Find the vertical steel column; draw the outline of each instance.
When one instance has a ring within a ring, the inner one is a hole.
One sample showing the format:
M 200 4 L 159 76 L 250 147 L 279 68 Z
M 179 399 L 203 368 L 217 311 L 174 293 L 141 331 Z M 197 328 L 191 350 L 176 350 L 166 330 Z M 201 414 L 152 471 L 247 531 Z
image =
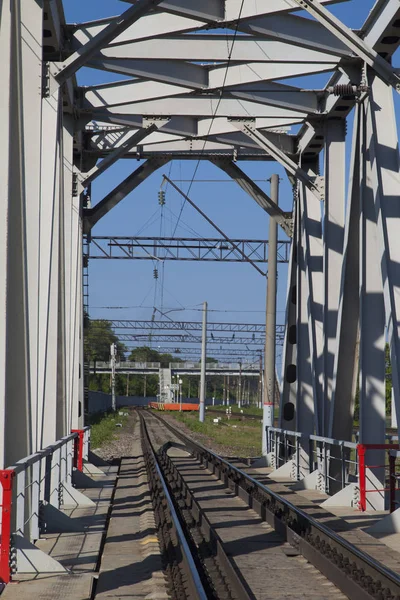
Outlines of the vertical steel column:
M 288 280 L 285 321 L 286 325 L 282 357 L 282 389 L 280 397 L 280 402 L 278 426 L 286 430 L 296 430 L 297 380 L 297 286 L 299 249 L 298 244 L 298 215 L 299 211 L 298 206 L 297 188 L 294 194 L 294 205 L 293 209 L 294 215 L 293 237 L 290 252 L 288 272 Z
M 8 250 L 9 196 L 8 192 L 9 184 L 9 157 L 10 143 L 4 143 L 1 150 L 0 171 L 0 180 L 2 184 L 0 188 L 0 209 L 2 216 L 0 220 L 0 271 L 3 275 L 0 279 L 0 433 L 2 441 L 0 445 L 0 470 L 5 466 L 4 454 L 4 445 L 6 398 L 6 392 L 7 336 L 7 260 Z M 2 135 L 5 140 L 10 140 L 10 94 L 11 72 L 11 4 L 2 2 L 0 6 L 0 51 L 2 58 L 0 62 L 0 75 L 2 83 L 0 87 L 0 120 Z M 4 578 L 4 553 L 0 553 L 0 578 Z M 0 472 L 0 483 L 2 481 Z
M 385 440 L 385 316 L 381 266 L 377 236 L 377 225 L 374 201 L 374 196 L 379 190 L 375 188 L 371 177 L 370 146 L 367 134 L 367 122 L 371 111 L 377 110 L 373 103 L 367 101 L 362 108 L 363 139 L 362 144 L 362 167 L 360 236 L 360 440 L 360 444 L 382 444 Z M 367 464 L 384 465 L 384 451 L 368 451 L 366 458 Z M 384 508 L 384 493 L 373 493 L 369 503 L 376 508 Z M 373 475 L 378 481 L 378 487 L 384 487 L 384 467 L 374 470 Z
M 400 248 L 399 235 L 400 213 L 399 199 L 400 179 L 398 136 L 392 89 L 370 71 L 367 78 L 371 89 L 367 116 L 366 131 L 370 162 L 369 178 L 372 190 L 377 224 L 377 232 L 378 254 L 376 260 L 380 265 L 384 293 L 386 328 L 389 342 L 392 370 L 393 397 L 397 419 L 397 428 L 400 424 Z
M 345 175 L 345 135 L 346 123 L 344 119 L 329 119 L 325 125 L 325 167 L 324 171 L 325 181 L 324 218 L 323 225 L 323 262 L 324 284 L 323 325 L 323 393 L 321 423 L 321 435 L 327 436 L 329 429 L 330 409 L 332 398 L 332 385 L 334 365 L 334 359 L 336 352 L 336 335 L 340 289 L 339 284 L 343 258 L 344 217 Z
M 264 388 L 263 411 L 262 442 L 262 454 L 265 455 L 271 450 L 268 443 L 268 428 L 273 426 L 274 422 L 275 371 L 276 337 L 276 298 L 277 276 L 277 221 L 270 215 L 269 226 L 268 263 L 267 283 L 266 316 L 265 347 L 264 360 L 265 365 Z M 271 176 L 271 198 L 275 204 L 278 204 L 279 198 L 279 177 L 276 173 Z
M 202 334 L 201 364 L 200 390 L 199 405 L 199 418 L 200 422 L 204 422 L 205 414 L 205 404 L 206 382 L 206 353 L 207 331 L 207 302 L 203 302 Z
M 344 247 L 344 255 L 340 283 L 339 306 L 336 339 L 336 351 L 334 359 L 334 370 L 332 388 L 332 397 L 330 409 L 330 421 L 328 436 L 337 439 L 351 441 L 352 437 L 354 406 L 359 367 L 359 239 L 361 162 L 361 110 L 360 105 L 356 105 L 354 119 L 347 206 Z
M 20 0 L 11 3 L 11 20 L 5 15 L 5 28 L 10 22 L 11 32 L 11 72 L 9 89 L 10 95 L 10 109 L 9 113 L 10 125 L 8 144 L 9 148 L 8 174 L 4 185 L 7 195 L 8 211 L 5 259 L 6 267 L 1 276 L 7 278 L 6 290 L 7 294 L 4 329 L 2 333 L 6 342 L 5 421 L 3 437 L 5 450 L 4 464 L 12 464 L 33 451 L 32 438 L 34 434 L 31 417 L 31 400 L 29 322 L 28 279 L 27 217 L 26 213 L 27 203 L 26 189 L 29 164 L 26 145 L 29 141 L 25 135 L 25 123 L 28 89 L 23 85 L 24 61 L 22 30 L 22 4 Z M 34 2 L 24 4 L 24 10 L 34 9 Z M 38 95 L 40 93 L 40 79 L 36 82 Z

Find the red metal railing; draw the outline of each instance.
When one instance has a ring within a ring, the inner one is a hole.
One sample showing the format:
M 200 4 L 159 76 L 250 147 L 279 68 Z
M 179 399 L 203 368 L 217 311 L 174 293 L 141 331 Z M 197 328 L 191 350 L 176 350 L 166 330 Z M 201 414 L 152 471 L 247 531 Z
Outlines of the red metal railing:
M 84 439 L 85 429 L 74 429 L 70 432 L 78 434 L 74 441 L 74 459 L 73 464 L 76 469 L 82 472 L 83 470 L 83 465 L 84 443 Z
M 2 489 L 1 520 L 0 554 L 0 581 L 3 583 L 9 583 L 11 576 L 10 564 L 11 542 L 11 523 L 12 501 L 12 491 L 15 474 L 14 469 L 6 469 L 4 470 L 0 470 L 0 482 Z
M 8 469 L 0 470 L 0 481 L 2 501 L 0 507 L 1 511 L 0 538 L 0 583 L 9 583 L 11 579 L 11 568 L 10 564 L 11 546 L 12 527 L 13 507 L 13 484 L 16 474 L 13 467 Z M 73 464 L 75 468 L 81 471 L 83 470 L 84 444 L 85 439 L 85 430 L 72 430 L 72 432 L 77 434 L 74 438 L 74 449 Z
M 382 493 L 389 492 L 392 494 L 391 490 L 392 486 L 388 487 L 367 489 L 366 484 L 367 480 L 366 475 L 366 469 L 374 469 L 383 468 L 388 469 L 390 465 L 390 450 L 399 450 L 399 444 L 358 444 L 357 449 L 359 473 L 359 484 L 360 492 L 359 509 L 362 511 L 366 511 L 367 507 L 367 493 L 371 493 L 378 492 Z M 366 464 L 366 452 L 369 450 L 386 450 L 389 454 L 389 464 L 375 465 Z

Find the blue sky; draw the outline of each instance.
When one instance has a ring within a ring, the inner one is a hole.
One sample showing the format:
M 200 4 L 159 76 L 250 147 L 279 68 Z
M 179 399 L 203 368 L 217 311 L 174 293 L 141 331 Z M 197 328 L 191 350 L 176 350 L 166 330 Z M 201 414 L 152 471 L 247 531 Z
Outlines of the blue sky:
M 199 306 L 204 300 L 208 301 L 210 311 L 209 320 L 220 321 L 263 322 L 265 315 L 265 279 L 248 264 L 189 262 L 167 262 L 164 266 L 164 308 L 186 309 L 169 315 L 177 320 L 200 320 Z M 90 267 L 90 314 L 92 318 L 109 318 L 150 319 L 155 298 L 158 309 L 161 301 L 161 284 L 153 279 L 153 263 L 149 261 L 92 261 Z M 223 172 L 205 161 L 200 164 L 190 193 L 192 198 L 230 237 L 263 239 L 268 237 L 268 215 L 234 183 L 229 181 Z M 197 163 L 190 161 L 174 161 L 154 174 L 99 222 L 93 230 L 93 235 L 136 235 L 155 236 L 160 234 L 160 209 L 157 196 L 163 173 L 168 173 L 173 180 L 191 180 Z M 115 0 L 64 0 L 64 7 L 68 23 L 97 19 L 118 14 L 129 8 L 129 4 Z M 278 164 L 255 162 L 239 164 L 253 179 L 264 180 L 260 186 L 269 192 L 268 179 L 272 173 L 278 173 L 282 178 L 280 189 L 280 204 L 284 210 L 292 210 L 292 192 L 286 176 Z M 120 161 L 97 180 L 92 189 L 93 205 L 140 164 L 136 161 Z M 353 0 L 328 7 L 332 12 L 353 28 L 360 27 L 374 4 L 374 0 Z M 188 236 L 190 228 L 202 236 L 215 237 L 216 232 L 190 207 L 186 204 L 176 236 Z M 163 232 L 166 236 L 172 233 L 183 199 L 169 186 L 166 195 L 166 205 Z M 287 266 L 280 265 L 278 276 L 278 324 L 284 321 Z M 83 69 L 78 74 L 79 83 L 83 85 L 111 81 L 113 74 Z M 143 230 L 143 226 L 154 213 L 153 224 Z M 222 179 L 226 182 L 204 183 L 204 179 Z M 189 183 L 177 183 L 186 192 Z M 130 307 L 125 309 L 99 307 Z

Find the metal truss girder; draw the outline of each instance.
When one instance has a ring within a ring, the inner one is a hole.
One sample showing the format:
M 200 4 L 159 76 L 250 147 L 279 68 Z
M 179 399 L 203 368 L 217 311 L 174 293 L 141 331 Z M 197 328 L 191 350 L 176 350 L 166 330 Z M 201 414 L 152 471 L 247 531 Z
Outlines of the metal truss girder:
M 387 0 L 376 5 L 369 15 L 366 21 L 360 31 L 360 34 L 366 43 L 388 61 L 400 44 L 400 39 L 396 24 L 400 18 L 400 9 L 398 0 Z M 329 113 L 331 116 L 345 118 L 350 111 L 354 107 L 355 99 L 338 97 L 332 95 L 328 95 L 325 100 L 324 112 Z M 360 69 L 357 77 L 351 76 L 351 80 L 346 71 L 335 73 L 328 84 L 329 86 L 336 85 L 345 85 L 351 83 L 359 84 L 361 80 L 361 69 Z M 317 145 L 315 138 L 309 141 L 308 147 L 304 147 L 303 137 L 308 135 L 308 129 L 302 129 L 299 134 L 299 147 L 303 145 L 303 151 L 311 152 L 310 143 L 318 147 L 313 152 L 318 153 L 323 146 L 323 141 L 318 140 Z
M 194 321 L 159 321 L 127 320 L 111 320 L 107 319 L 113 329 L 133 329 L 156 330 L 202 331 L 202 323 Z M 218 323 L 209 322 L 207 327 L 209 332 L 222 331 L 234 332 L 265 333 L 265 324 L 231 323 L 232 322 Z M 277 325 L 277 333 L 282 334 L 284 326 Z
M 308 114 L 307 109 L 288 109 L 266 104 L 226 97 L 221 97 L 216 92 L 201 97 L 197 97 L 192 95 L 125 103 L 117 106 L 112 106 L 90 109 L 94 119 L 99 112 L 103 121 L 105 114 L 114 115 L 145 115 L 199 117 L 213 117 L 217 111 L 220 117 L 250 118 L 257 118 L 286 119 L 293 120 L 302 116 L 306 118 Z
M 133 23 L 138 20 L 161 2 L 161 0 L 138 0 L 135 4 L 121 15 L 112 21 L 99 32 L 95 37 L 91 39 L 61 64 L 56 66 L 55 78 L 60 85 L 69 79 L 79 69 L 86 64 L 88 60 L 100 50 L 128 28 Z
M 124 44 L 116 44 L 106 47 L 100 51 L 96 58 L 101 58 L 146 60 L 190 61 L 211 63 L 211 69 L 216 62 L 225 62 L 229 60 L 233 63 L 265 63 L 269 62 L 292 63 L 296 62 L 313 64 L 339 62 L 341 55 L 328 54 L 316 49 L 297 47 L 285 42 L 254 36 L 227 36 L 215 35 L 211 36 L 199 34 L 194 36 L 183 34 L 179 36 L 163 37 L 161 45 L 159 39 L 153 38 L 140 41 L 125 42 Z
M 324 172 L 325 178 L 325 195 L 323 225 L 323 256 L 324 292 L 323 315 L 323 391 L 321 425 L 322 435 L 329 435 L 330 408 L 332 399 L 332 384 L 334 369 L 334 358 L 337 350 L 336 337 L 340 287 L 336 284 L 340 280 L 343 258 L 344 219 L 345 207 L 345 151 L 346 125 L 345 121 L 340 119 L 334 120 L 330 119 L 325 122 L 325 150 L 324 154 L 325 162 Z
M 145 138 L 147 136 L 167 122 L 165 120 L 155 124 L 154 122 L 132 134 L 123 144 L 119 146 L 99 163 L 89 172 L 85 174 L 85 178 L 81 182 L 82 187 L 88 187 L 96 178 L 104 172 L 121 157 L 122 157 Z
M 166 342 L 164 343 L 191 344 L 197 344 L 201 345 L 201 336 L 196 336 L 189 333 L 183 334 L 170 334 L 150 333 L 144 334 L 128 333 L 120 333 L 118 335 L 120 342 L 137 342 L 151 341 L 153 343 Z M 250 337 L 238 337 L 233 333 L 231 337 L 225 336 L 207 336 L 207 344 L 217 344 L 236 345 L 243 344 L 249 346 L 261 346 L 265 344 L 265 337 L 261 336 L 256 338 Z
M 100 110 L 98 113 L 92 115 L 93 120 L 108 123 L 112 123 L 116 125 L 126 126 L 132 128 L 141 128 L 144 122 L 147 118 L 151 119 L 155 114 L 143 115 L 127 114 L 125 115 L 108 113 Z M 194 118 L 186 116 L 172 116 L 163 128 L 163 132 L 181 135 L 192 136 L 196 136 L 198 131 L 198 120 Z M 168 118 L 165 114 L 163 118 Z
M 91 236 L 91 240 L 89 259 L 131 259 L 140 260 L 144 259 L 176 260 L 246 262 L 244 254 L 254 262 L 268 263 L 268 240 L 232 240 L 228 242 L 222 238 L 207 239 L 203 238 L 159 238 Z M 284 263 L 288 262 L 288 249 L 291 242 L 281 239 L 278 243 L 278 262 Z M 236 250 L 235 246 L 241 249 L 241 253 Z
M 198 18 L 206 22 L 223 21 L 225 14 L 225 0 L 202 0 L 200 3 L 196 0 L 162 0 L 158 10 L 167 11 L 175 14 Z M 133 3 L 134 0 L 121 0 L 126 2 Z
M 315 429 L 318 435 L 322 435 L 323 367 L 323 308 L 324 304 L 323 285 L 323 258 L 321 210 L 319 201 L 310 192 L 304 184 L 300 184 L 299 196 L 300 204 L 299 225 L 303 257 L 302 282 L 303 294 L 302 303 L 307 298 L 306 306 L 301 307 L 307 314 L 308 333 L 303 327 L 301 335 L 309 337 L 309 360 L 311 368 L 311 380 L 314 402 Z M 305 402 L 302 396 L 298 401 Z
M 276 146 L 269 138 L 267 133 L 260 132 L 250 125 L 244 122 L 239 124 L 240 128 L 263 149 L 272 156 L 294 177 L 306 185 L 315 196 L 320 200 L 324 197 L 319 186 L 316 182 L 315 178 L 311 176 L 300 167 L 289 157 Z
M 185 86 L 191 89 L 203 89 L 207 87 L 208 81 L 208 76 L 206 71 L 202 66 L 184 61 L 165 61 L 152 59 L 147 61 L 140 59 L 112 58 L 98 56 L 89 61 L 88 65 L 92 68 L 109 71 L 123 75 L 146 78 L 155 81 L 173 84 L 176 86 Z
M 160 167 L 169 162 L 169 158 L 149 159 L 139 167 L 113 190 L 92 208 L 84 210 L 84 230 L 87 234 L 95 224 L 149 176 Z
M 396 121 L 392 92 L 389 86 L 369 71 L 368 78 L 371 89 L 370 96 L 366 102 L 366 144 L 369 149 L 369 184 L 374 205 L 377 225 L 377 243 L 379 260 L 375 260 L 381 267 L 381 273 L 384 296 L 387 333 L 390 346 L 395 409 L 398 417 L 397 422 L 400 426 L 400 285 L 399 281 L 400 247 L 398 237 L 398 230 L 400 219 L 399 199 L 400 179 L 400 169 L 398 149 L 398 141 Z
M 344 250 L 340 281 L 339 304 L 336 335 L 336 352 L 334 358 L 334 368 L 332 386 L 332 396 L 330 408 L 330 421 L 328 433 L 329 437 L 351 441 L 353 433 L 354 407 L 359 368 L 359 309 L 360 302 L 359 277 L 360 198 L 361 172 L 361 124 L 360 105 L 356 105 L 353 129 L 352 149 L 350 165 L 347 206 L 345 225 Z
M 339 40 L 318 22 L 298 16 L 289 14 L 270 15 L 262 18 L 258 18 L 253 21 L 249 20 L 239 25 L 240 31 L 249 33 L 256 36 L 260 35 L 296 46 L 333 54 L 343 56 L 351 56 L 352 52 Z
M 288 272 L 285 320 L 285 328 L 282 357 L 282 384 L 279 409 L 279 427 L 288 430 L 296 430 L 297 416 L 297 391 L 298 383 L 297 360 L 297 315 L 296 304 L 297 265 L 298 251 L 297 247 L 298 233 L 298 208 L 295 202 L 294 209 L 294 223 L 293 240 L 291 244 Z
M 331 13 L 316 0 L 294 0 L 299 7 L 307 11 L 349 48 L 352 52 L 367 64 L 385 81 L 391 85 L 400 93 L 400 77 L 389 63 L 384 59 L 372 48 L 356 34 Z
M 216 158 L 210 159 L 210 161 L 224 171 L 245 191 L 271 216 L 275 217 L 278 223 L 289 237 L 292 235 L 291 217 L 282 211 L 260 187 L 258 186 L 231 160 Z
M 153 38 L 173 33 L 194 31 L 202 27 L 209 21 L 191 18 L 188 13 L 174 14 L 165 11 L 152 13 L 141 18 L 140 21 L 132 25 L 115 39 L 116 43 L 137 39 Z M 78 25 L 69 25 L 73 41 L 77 41 L 79 45 L 84 44 L 103 30 L 113 20 L 108 18 L 87 23 L 82 23 Z M 280 0 L 269 5 L 267 13 L 255 10 L 253 4 L 253 10 L 246 3 L 245 8 L 247 16 L 246 19 L 257 18 L 274 13 L 285 14 L 293 10 L 293 7 L 289 7 L 285 0 Z M 224 23 L 231 25 L 225 14 L 225 21 L 216 23 L 219 28 Z M 322 0 L 328 4 L 347 0 Z M 239 14 L 240 6 L 237 6 L 235 20 Z M 244 15 L 242 14 L 242 23 L 244 19 Z M 122 0 L 127 2 L 130 0 Z

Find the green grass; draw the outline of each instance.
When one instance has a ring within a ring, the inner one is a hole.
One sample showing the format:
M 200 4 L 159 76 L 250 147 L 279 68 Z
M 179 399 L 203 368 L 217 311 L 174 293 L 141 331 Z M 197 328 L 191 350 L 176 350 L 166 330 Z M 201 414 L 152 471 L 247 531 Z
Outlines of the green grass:
M 204 423 L 199 422 L 198 417 L 198 413 L 170 413 L 175 419 L 183 423 L 192 431 L 206 436 L 212 441 L 223 447 L 221 450 L 216 447 L 216 452 L 228 453 L 232 456 L 239 456 L 243 457 L 258 456 L 261 454 L 261 423 L 257 421 L 242 421 L 239 419 L 232 418 L 228 421 L 225 416 L 219 424 L 214 424 L 213 419 L 216 415 L 207 414 Z M 204 445 L 208 444 L 205 440 Z
M 117 413 L 108 412 L 110 413 L 97 413 L 89 417 L 89 425 L 91 425 L 91 447 L 94 449 L 99 448 L 108 442 L 117 439 L 119 433 L 128 422 L 128 417 L 119 415 L 119 410 L 126 413 L 126 409 L 121 408 L 115 412 Z M 122 428 L 116 427 L 116 423 L 121 423 L 123 427 Z
M 232 405 L 230 406 L 232 413 L 232 414 L 237 413 L 241 414 L 240 411 L 242 410 L 244 415 L 245 414 L 249 414 L 262 416 L 263 410 L 255 406 L 250 406 L 242 407 L 240 410 L 237 405 Z M 219 406 L 207 406 L 207 409 L 219 411 L 225 413 L 226 411 L 227 406 L 217 405 Z

